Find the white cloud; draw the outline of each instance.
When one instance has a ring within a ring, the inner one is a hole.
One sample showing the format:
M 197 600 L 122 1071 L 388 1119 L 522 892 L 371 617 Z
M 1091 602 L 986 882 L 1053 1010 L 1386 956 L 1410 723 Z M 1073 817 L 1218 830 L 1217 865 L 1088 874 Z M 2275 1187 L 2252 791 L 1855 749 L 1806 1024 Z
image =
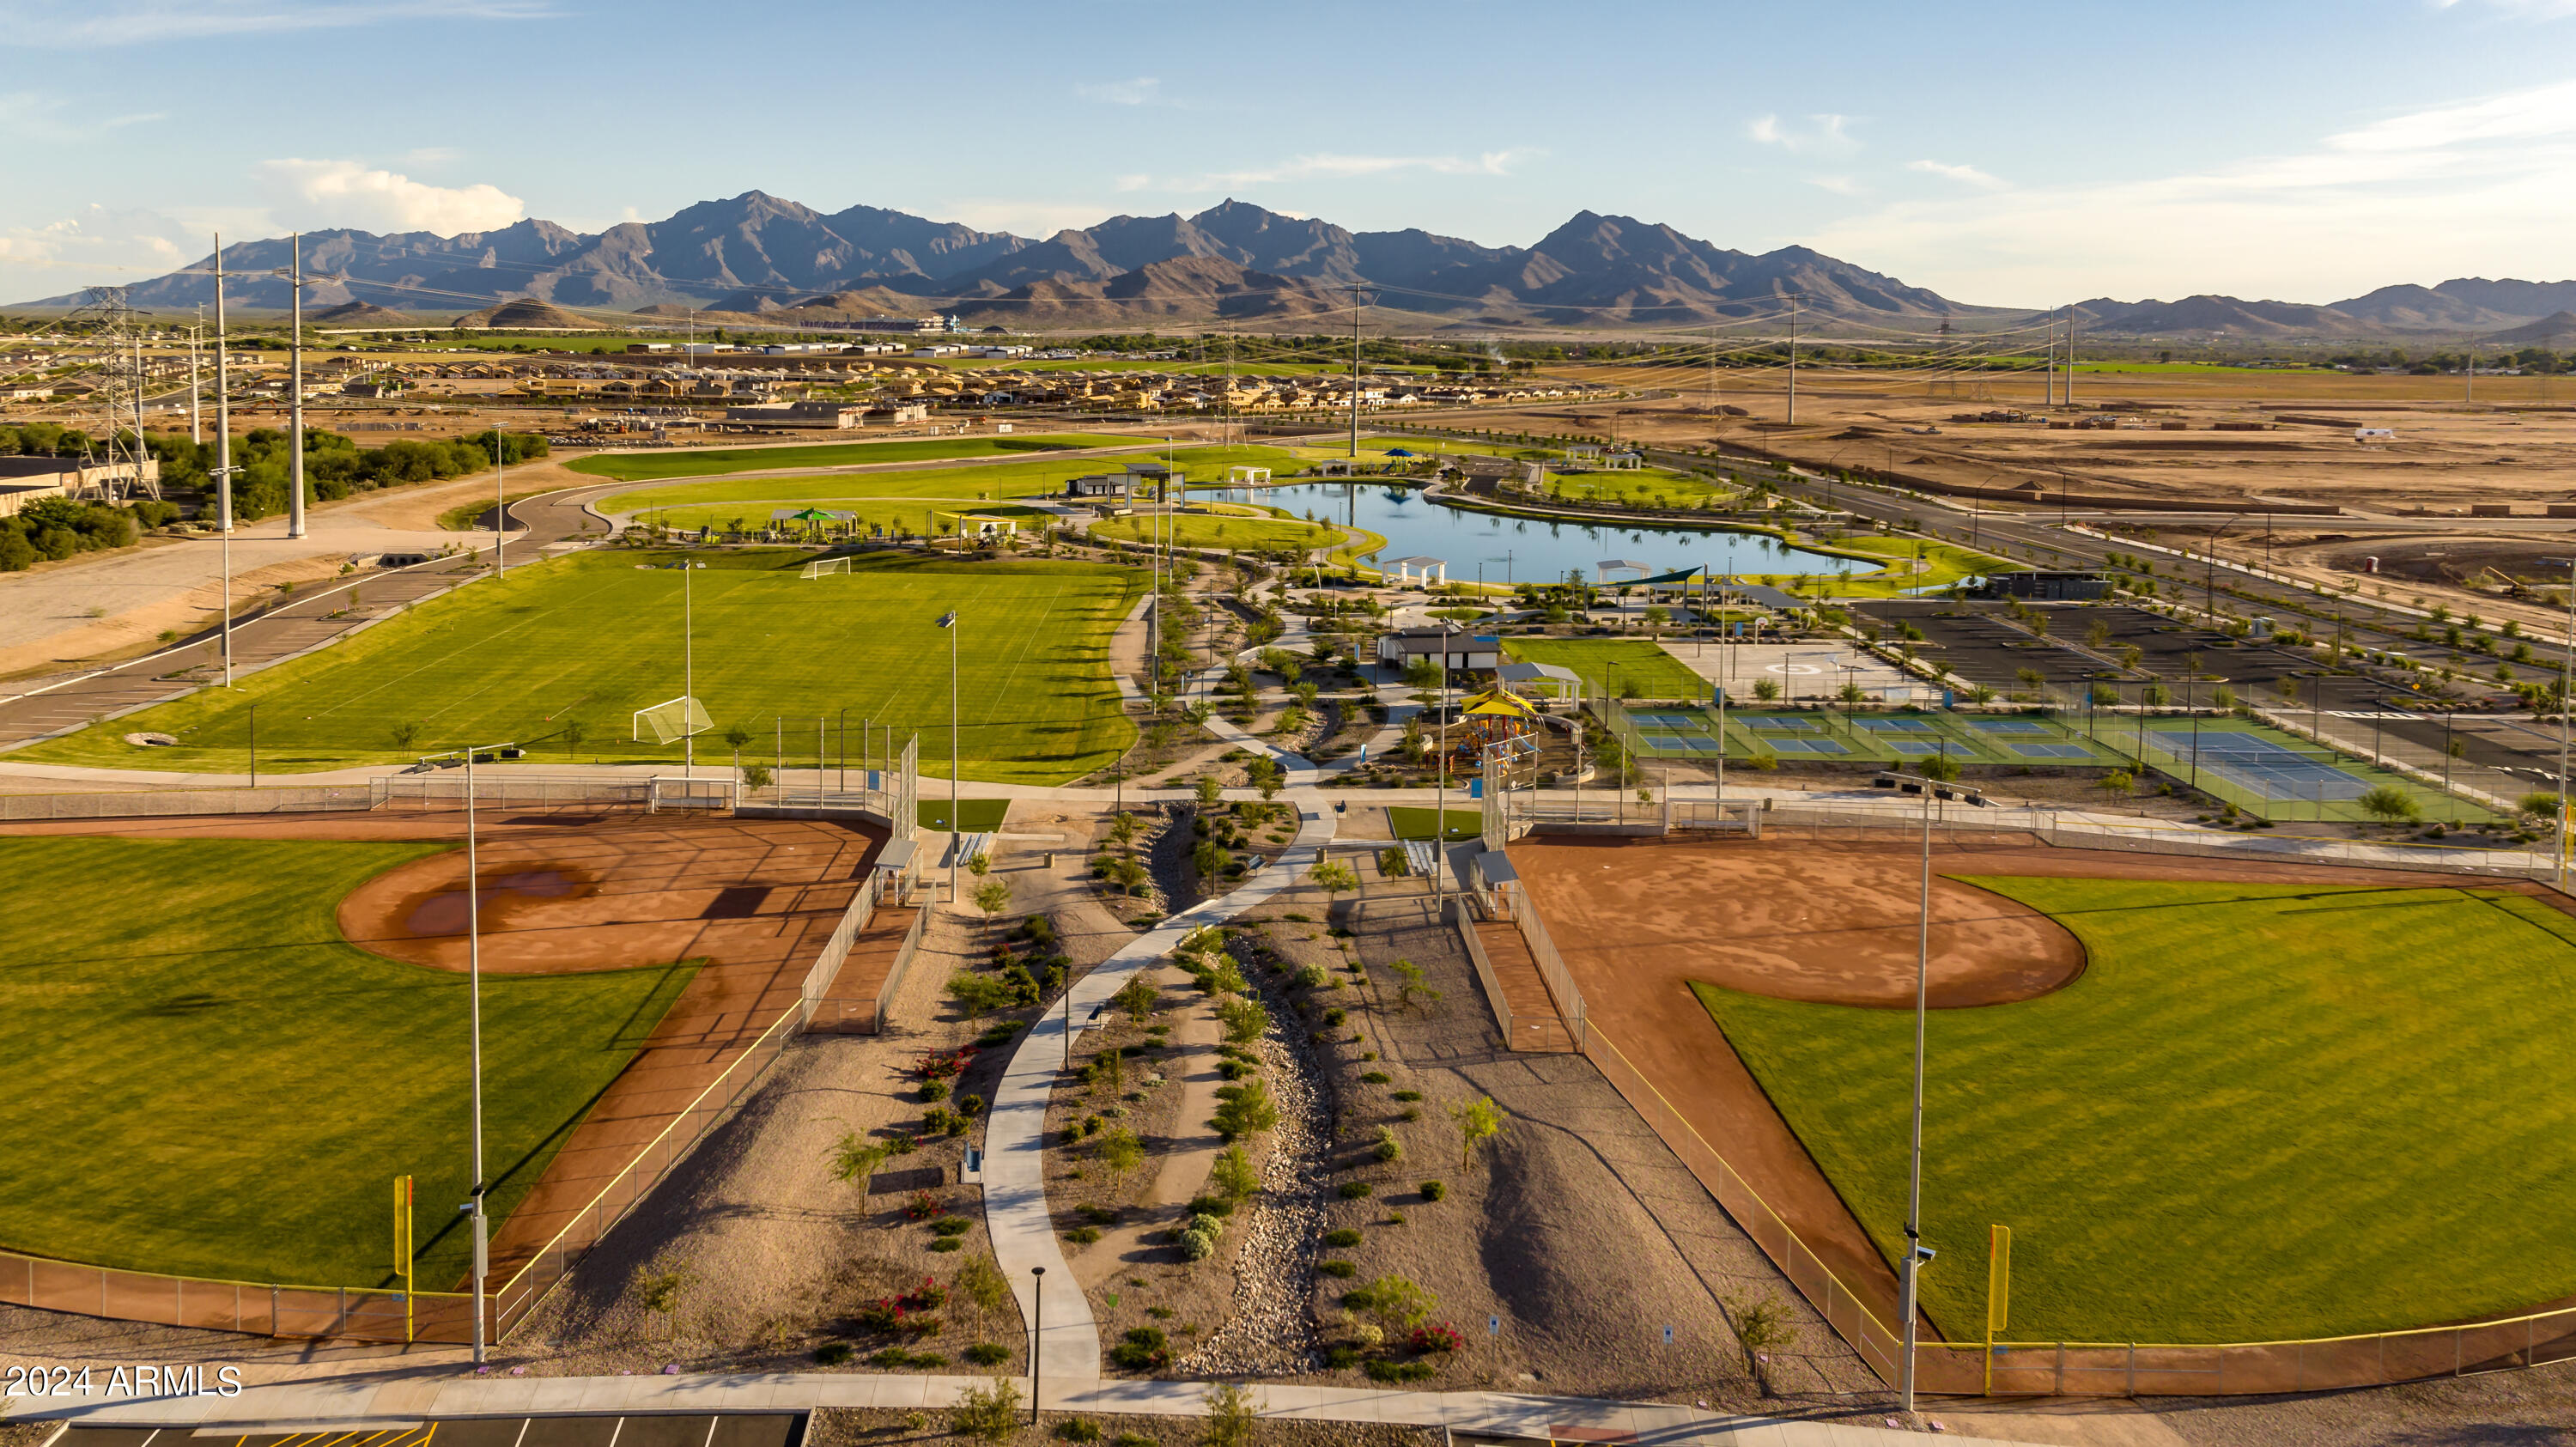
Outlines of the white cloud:
M 0 293 L 22 300 L 70 292 L 90 283 L 128 284 L 167 272 L 211 251 L 211 237 L 169 216 L 148 210 L 119 210 L 93 204 L 45 224 L 0 228 Z
M 104 0 L 0 0 L 0 30 L 19 45 L 61 48 L 95 48 L 168 41 L 348 28 L 412 19 L 481 20 L 522 20 L 544 18 L 557 12 L 546 0 Z
M 457 148 L 433 146 L 412 149 L 403 154 L 402 159 L 406 164 L 426 166 L 449 164 L 462 158 L 463 152 Z
M 1809 184 L 1838 195 L 1856 196 L 1862 193 L 1862 189 L 1850 176 L 1824 175 L 1806 178 Z
M 1847 132 L 1853 117 L 1835 113 L 1818 113 L 1808 117 L 1805 127 L 1785 123 L 1775 114 L 1765 114 L 1748 123 L 1747 136 L 1758 143 L 1778 146 L 1794 154 L 1846 154 L 1860 149 L 1860 142 Z
M 1907 169 L 1986 188 L 1999 188 L 2007 184 L 1998 178 L 1972 165 L 1962 164 L 1948 164 L 1927 159 L 1918 159 L 1907 164 Z
M 2476 8 L 2499 11 L 2513 18 L 2545 21 L 2576 15 L 2576 0 L 2480 0 Z M 2444 10 L 2467 8 L 2461 0 L 2433 0 L 2434 8 Z
M 2005 189 L 1976 197 L 1900 202 L 1836 221 L 1808 243 L 1968 300 L 2003 303 L 2081 295 L 2146 296 L 2211 292 L 2329 302 L 2397 281 L 2431 283 L 2459 275 L 2510 275 L 2554 279 L 2571 272 L 2562 238 L 2576 228 L 2576 193 L 2564 181 L 2576 168 L 2576 82 L 2438 105 L 2381 117 L 2324 137 L 2306 149 L 2168 177 Z
M 262 163 L 259 176 L 274 205 L 291 224 L 307 226 L 347 226 L 376 231 L 428 231 L 444 235 L 498 229 L 525 218 L 524 202 L 485 182 L 458 188 L 429 185 L 397 173 L 345 160 L 280 159 Z
M 1118 192 L 1128 192 L 1146 189 L 1151 186 L 1153 179 L 1149 174 L 1124 174 L 1115 178 L 1114 187 Z
M 69 97 L 51 91 L 20 91 L 0 94 L 0 134 L 12 134 L 53 144 L 69 144 L 95 140 L 114 130 L 166 119 L 166 113 L 157 111 L 120 114 L 102 118 L 94 117 L 87 106 L 75 105 Z
M 1080 98 L 1115 105 L 1136 106 L 1156 103 L 1159 99 L 1159 79 L 1151 77 L 1140 77 L 1132 79 L 1076 85 L 1075 92 Z

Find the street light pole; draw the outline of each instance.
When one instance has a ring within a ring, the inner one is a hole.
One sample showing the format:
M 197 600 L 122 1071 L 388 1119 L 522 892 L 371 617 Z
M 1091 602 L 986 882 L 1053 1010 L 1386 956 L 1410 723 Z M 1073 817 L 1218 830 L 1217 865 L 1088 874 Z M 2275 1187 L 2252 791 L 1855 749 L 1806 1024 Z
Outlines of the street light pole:
M 938 626 L 951 634 L 951 807 L 948 820 L 951 837 L 948 888 L 948 899 L 953 910 L 957 897 L 957 853 L 962 834 L 958 790 L 959 761 L 958 690 L 957 677 L 959 613 L 952 609 L 938 620 Z
M 1918 1273 L 1927 1251 L 1921 1246 L 1920 1214 L 1928 977 L 1928 948 L 1931 913 L 1931 853 L 1933 780 L 1921 780 L 1923 807 L 1920 907 L 1910 1143 L 1908 1208 L 1904 1231 L 1907 1249 L 1903 1279 L 1903 1341 L 1900 1368 L 1901 1411 L 1911 1416 L 1915 1408 L 1918 1295 Z
M 1033 1288 L 1033 1324 L 1030 1353 L 1031 1397 L 1031 1422 L 1033 1426 L 1038 1420 L 1039 1402 L 1042 1390 L 1043 1278 L 1047 1268 L 1042 1265 L 1034 1265 L 1031 1269 L 1035 1284 Z
M 482 1046 L 480 1030 L 479 859 L 474 767 L 478 756 L 487 752 L 495 757 L 515 744 L 499 743 L 428 756 L 423 760 L 462 755 L 465 769 L 465 798 L 467 831 L 466 888 L 469 959 L 469 1032 L 471 1179 L 470 1199 L 458 1208 L 469 1215 L 471 1233 L 472 1361 L 479 1365 L 487 1359 L 488 1214 L 486 1208 Z

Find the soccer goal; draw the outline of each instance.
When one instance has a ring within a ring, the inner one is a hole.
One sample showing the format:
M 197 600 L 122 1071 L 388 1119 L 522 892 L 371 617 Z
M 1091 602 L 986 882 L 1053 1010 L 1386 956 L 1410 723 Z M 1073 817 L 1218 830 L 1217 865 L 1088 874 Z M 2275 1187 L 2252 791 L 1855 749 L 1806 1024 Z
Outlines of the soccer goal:
M 850 571 L 850 559 L 845 557 L 815 559 L 806 563 L 800 573 L 800 578 L 809 579 L 833 575 L 847 575 Z
M 710 718 L 700 702 L 692 696 L 684 696 L 637 711 L 633 714 L 633 741 L 642 742 L 649 736 L 656 744 L 667 744 L 709 731 L 712 726 Z

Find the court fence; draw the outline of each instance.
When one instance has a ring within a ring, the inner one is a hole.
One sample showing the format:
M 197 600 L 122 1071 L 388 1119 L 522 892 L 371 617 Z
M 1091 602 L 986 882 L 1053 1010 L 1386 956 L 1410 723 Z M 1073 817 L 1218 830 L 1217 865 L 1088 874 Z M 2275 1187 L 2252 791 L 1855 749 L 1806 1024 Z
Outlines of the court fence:
M 254 788 L 152 789 L 43 794 L 0 794 L 0 822 L 366 811 L 380 806 L 380 795 L 372 782 L 336 785 Z

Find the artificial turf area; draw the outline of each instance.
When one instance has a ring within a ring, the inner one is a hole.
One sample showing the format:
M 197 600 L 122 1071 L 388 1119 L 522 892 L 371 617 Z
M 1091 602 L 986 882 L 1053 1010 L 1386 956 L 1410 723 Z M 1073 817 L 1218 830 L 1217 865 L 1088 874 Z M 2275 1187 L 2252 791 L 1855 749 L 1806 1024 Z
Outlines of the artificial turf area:
M 445 846 L 338 842 L 17 837 L 0 839 L 0 864 L 22 901 L 53 900 L 65 906 L 13 908 L 0 923 L 0 1058 L 7 1058 L 12 1114 L 7 1190 L 0 1190 L 0 1247 L 67 1260 L 197 1276 L 327 1286 L 377 1286 L 388 1281 L 391 1179 L 416 1176 L 422 1289 L 446 1289 L 466 1271 L 467 1245 L 448 1206 L 469 1193 L 467 980 L 461 975 L 379 958 L 343 942 L 333 919 L 338 900 L 367 877 Z M 694 964 L 548 976 L 491 975 L 482 984 L 487 1150 L 496 1215 L 506 1218 L 594 1098 L 619 1073 L 695 972 Z M 107 908 L 102 881 L 134 885 Z
M 923 765 L 944 770 L 949 751 L 951 638 L 935 621 L 950 608 L 957 612 L 959 757 L 969 778 L 1057 784 L 1107 764 L 1134 738 L 1107 668 L 1109 638 L 1145 585 L 1141 571 L 1082 562 L 933 560 L 884 554 L 855 558 L 849 574 L 800 580 L 806 552 L 706 551 L 692 577 L 695 690 L 715 724 L 695 745 L 699 765 L 730 762 L 729 727 L 746 729 L 745 762 L 775 763 L 782 738 L 788 767 L 812 766 L 818 717 L 828 718 L 824 749 L 837 763 L 845 714 L 851 756 L 859 758 L 861 738 L 921 732 Z M 436 750 L 512 739 L 529 749 L 531 764 L 579 760 L 680 765 L 681 745 L 632 741 L 632 712 L 684 693 L 682 581 L 675 552 L 589 552 L 483 579 L 305 658 L 243 679 L 240 691 L 208 690 L 23 751 L 18 757 L 61 763 L 241 770 L 247 765 L 255 705 L 260 768 L 280 773 L 400 761 Z M 166 731 L 178 744 L 146 749 L 123 742 L 134 730 Z M 403 724 L 420 730 L 407 746 L 394 741 Z
M 2561 1226 L 2575 1175 L 2576 923 L 2534 899 L 2495 891 L 2010 877 L 1964 879 L 2058 918 L 2087 948 L 2086 971 L 2058 992 L 2014 1004 L 1932 1011 L 1929 1028 L 1923 1220 L 1939 1261 L 1922 1275 L 1925 1306 L 1952 1341 L 1982 1338 L 1989 1224 L 2015 1231 L 2010 1336 L 2014 1341 L 2219 1342 L 2324 1337 L 2504 1314 L 2576 1293 L 2576 1243 Z M 1701 1001 L 1890 1261 L 1902 1252 L 1912 1012 L 1783 1001 L 1699 985 Z
M 1509 637 L 1502 641 L 1505 654 L 1517 660 L 1549 664 L 1571 669 L 1583 678 L 1588 689 L 1595 693 L 1655 699 L 1681 699 L 1707 697 L 1711 686 L 1651 639 L 1569 639 Z
M 670 449 L 593 455 L 567 464 L 568 470 L 619 481 L 646 481 L 776 469 L 894 463 L 1006 455 L 1017 453 L 1138 444 L 1151 439 L 1079 433 L 927 439 L 721 449 Z
M 954 832 L 983 833 L 998 830 L 1004 821 L 1010 800 L 965 798 L 958 801 L 956 811 L 960 822 Z M 920 799 L 917 803 L 917 820 L 921 828 L 950 832 L 950 803 L 945 797 Z
M 1390 806 L 1387 811 L 1392 834 L 1398 840 L 1430 840 L 1437 837 L 1452 841 L 1476 837 L 1482 832 L 1481 807 L 1463 807 L 1453 804 L 1444 811 L 1436 807 Z

